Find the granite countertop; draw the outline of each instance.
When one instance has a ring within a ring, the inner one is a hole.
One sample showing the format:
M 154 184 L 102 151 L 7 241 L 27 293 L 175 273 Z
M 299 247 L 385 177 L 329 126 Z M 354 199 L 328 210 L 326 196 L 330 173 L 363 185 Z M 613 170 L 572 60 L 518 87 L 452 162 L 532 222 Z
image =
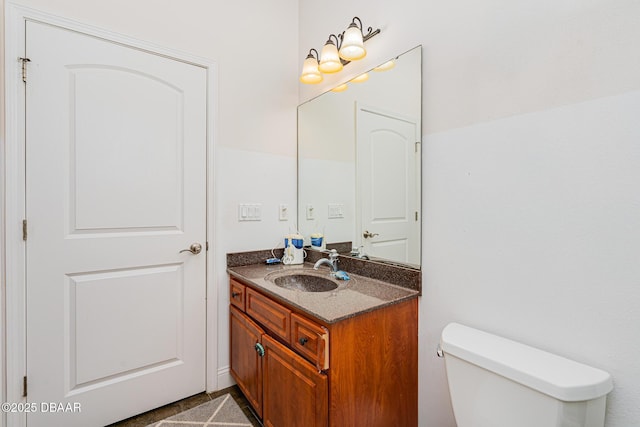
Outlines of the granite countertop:
M 277 265 L 255 264 L 242 266 L 230 267 L 227 270 L 230 275 L 252 285 L 259 290 L 279 301 L 295 307 L 312 316 L 329 324 L 386 306 L 417 297 L 420 292 L 348 272 L 351 280 L 345 281 L 332 279 L 338 286 L 336 290 L 325 292 L 308 292 L 286 289 L 278 286 L 268 279 L 292 272 L 302 272 L 315 275 L 320 274 L 329 279 L 330 269 L 322 265 L 318 270 L 314 270 L 312 264 L 306 263 L 300 265 Z

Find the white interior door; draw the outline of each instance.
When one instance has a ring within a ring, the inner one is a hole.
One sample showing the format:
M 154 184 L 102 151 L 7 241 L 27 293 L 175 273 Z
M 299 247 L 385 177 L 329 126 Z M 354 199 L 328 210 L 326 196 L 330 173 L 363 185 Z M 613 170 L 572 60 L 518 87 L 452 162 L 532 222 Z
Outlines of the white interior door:
M 419 171 L 420 165 L 419 146 L 416 142 L 417 126 L 415 121 L 369 107 L 357 106 L 357 137 L 356 159 L 358 196 L 357 207 L 357 217 L 360 232 L 359 237 L 367 255 L 410 264 L 420 265 L 420 240 Z
M 67 403 L 82 409 L 68 413 L 38 411 L 27 415 L 28 426 L 101 426 L 205 390 L 205 250 L 198 254 L 180 251 L 195 243 L 206 244 L 206 69 L 42 23 L 26 22 L 26 54 L 29 59 L 26 93 L 26 207 L 29 235 L 26 243 L 27 281 L 27 349 L 28 401 Z

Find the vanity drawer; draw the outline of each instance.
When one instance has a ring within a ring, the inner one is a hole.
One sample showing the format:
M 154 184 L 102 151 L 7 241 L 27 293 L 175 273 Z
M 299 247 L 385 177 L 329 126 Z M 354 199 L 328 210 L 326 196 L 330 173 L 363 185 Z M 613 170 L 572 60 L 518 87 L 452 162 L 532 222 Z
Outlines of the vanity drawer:
M 275 334 L 287 342 L 289 342 L 290 334 L 290 325 L 291 311 L 283 306 L 277 303 L 248 287 L 245 287 L 245 312 L 254 319 Z
M 232 278 L 230 280 L 230 303 L 236 307 L 240 310 L 244 312 L 245 310 L 245 285 L 244 285 Z
M 328 340 L 329 333 L 327 329 L 303 317 L 296 314 L 291 314 L 291 339 L 290 343 L 292 348 L 308 360 L 315 364 L 318 370 L 325 370 L 329 368 L 329 338 Z

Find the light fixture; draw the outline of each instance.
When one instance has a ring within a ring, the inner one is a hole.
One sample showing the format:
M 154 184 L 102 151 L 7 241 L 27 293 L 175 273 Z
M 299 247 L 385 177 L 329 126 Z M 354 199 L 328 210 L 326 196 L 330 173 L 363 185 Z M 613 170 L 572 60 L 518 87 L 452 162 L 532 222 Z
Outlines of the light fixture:
M 307 84 L 316 84 L 322 81 L 323 77 L 319 70 L 318 65 L 318 51 L 312 48 L 306 58 L 303 64 L 303 68 L 302 73 L 300 77 L 300 82 Z M 313 52 L 315 52 L 315 56 L 314 58 Z
M 343 70 L 343 65 L 339 55 L 337 46 L 339 43 L 337 36 L 333 34 L 331 34 L 328 39 L 323 48 L 321 52 L 318 68 L 321 72 L 326 73 L 333 73 Z M 332 36 L 336 40 L 335 44 L 332 40 Z
M 373 30 L 372 27 L 368 27 L 366 34 L 363 31 L 363 26 L 362 22 L 358 17 L 354 17 L 347 30 L 337 35 L 333 34 L 330 35 L 322 50 L 320 56 L 316 49 L 311 49 L 304 62 L 302 73 L 299 80 L 303 83 L 311 84 L 320 83 L 323 79 L 321 73 L 334 73 L 338 72 L 351 61 L 364 58 L 366 54 L 364 47 L 364 42 L 381 32 L 380 29 Z M 315 57 L 312 55 L 315 51 Z
M 350 82 L 355 83 L 361 83 L 366 81 L 370 78 L 369 77 L 368 73 L 364 73 L 360 75 L 351 80 Z
M 362 22 L 358 17 L 354 17 L 348 28 L 344 33 L 341 47 L 339 53 L 342 58 L 349 61 L 363 59 L 366 55 L 366 51 L 364 47 L 364 35 L 362 29 Z M 356 23 L 356 19 L 359 24 L 359 27 Z M 371 30 L 370 26 L 369 30 Z

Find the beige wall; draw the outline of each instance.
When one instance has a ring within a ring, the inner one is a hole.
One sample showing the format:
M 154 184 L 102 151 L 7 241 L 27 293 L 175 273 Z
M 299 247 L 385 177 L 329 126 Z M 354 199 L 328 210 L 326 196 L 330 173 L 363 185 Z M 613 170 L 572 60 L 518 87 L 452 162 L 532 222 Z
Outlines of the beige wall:
M 343 72 L 319 87 L 301 86 L 300 101 L 305 101 L 337 82 L 352 77 L 391 56 L 421 43 L 423 47 L 423 293 L 420 317 L 420 427 L 454 427 L 443 361 L 435 356 L 441 329 L 454 320 L 533 345 L 609 371 L 616 385 L 608 400 L 607 427 L 628 427 L 640 420 L 640 375 L 638 329 L 640 322 L 640 221 L 640 25 L 640 3 L 634 0 L 455 1 L 413 0 L 384 1 L 332 0 L 322 3 L 300 2 L 300 64 L 310 47 L 321 48 L 329 33 L 343 31 L 353 16 L 359 16 L 366 26 L 381 27 L 382 33 L 367 42 L 369 54 L 362 62 L 349 64 Z

